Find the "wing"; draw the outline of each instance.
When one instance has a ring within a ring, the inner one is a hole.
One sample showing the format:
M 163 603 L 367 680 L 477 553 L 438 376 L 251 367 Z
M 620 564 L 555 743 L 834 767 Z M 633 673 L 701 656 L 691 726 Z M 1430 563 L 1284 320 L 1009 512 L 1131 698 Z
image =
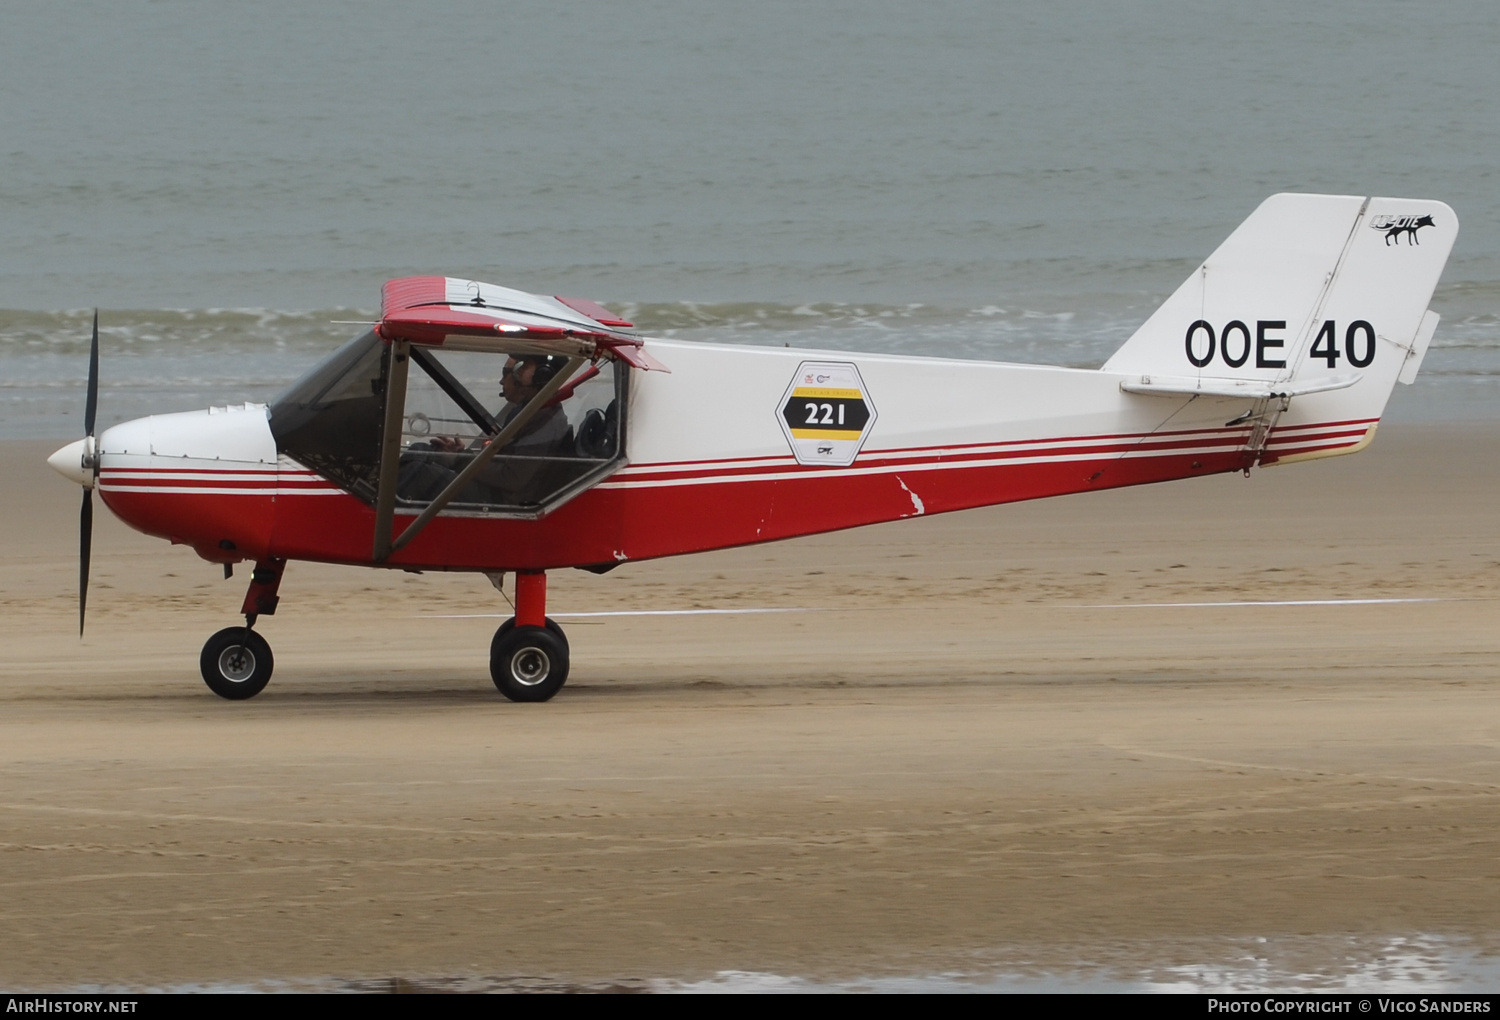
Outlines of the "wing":
M 428 276 L 389 280 L 382 289 L 382 310 L 377 332 L 386 341 L 401 339 L 420 345 L 470 350 L 518 352 L 593 357 L 605 354 L 644 370 L 671 371 L 646 351 L 642 339 L 623 330 L 633 325 L 585 299 L 548 297 L 463 279 Z

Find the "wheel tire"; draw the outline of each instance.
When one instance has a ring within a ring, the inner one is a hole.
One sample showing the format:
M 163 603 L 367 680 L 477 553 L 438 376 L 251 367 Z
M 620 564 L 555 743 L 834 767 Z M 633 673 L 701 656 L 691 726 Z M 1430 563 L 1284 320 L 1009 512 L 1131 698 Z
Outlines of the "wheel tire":
M 205 643 L 200 658 L 200 670 L 206 684 L 216 695 L 229 700 L 246 700 L 261 692 L 271 678 L 274 662 L 269 643 L 257 633 L 245 627 L 230 627 L 217 632 Z
M 490 663 L 492 679 L 500 693 L 514 702 L 544 702 L 551 699 L 565 683 L 569 668 L 568 645 L 556 627 L 515 626 L 513 620 L 510 626 L 501 625 L 492 642 Z
M 568 641 L 562 629 L 552 618 L 548 617 L 545 621 L 545 627 L 561 640 L 566 647 L 568 645 Z M 500 625 L 492 642 L 492 650 L 497 641 L 516 626 L 515 618 L 511 617 Z

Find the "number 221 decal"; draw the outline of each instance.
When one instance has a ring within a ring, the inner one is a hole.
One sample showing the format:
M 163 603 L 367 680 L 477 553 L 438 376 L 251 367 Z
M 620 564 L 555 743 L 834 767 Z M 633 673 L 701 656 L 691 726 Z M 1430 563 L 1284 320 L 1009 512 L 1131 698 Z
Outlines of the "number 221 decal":
M 826 466 L 848 466 L 856 458 L 876 419 L 875 408 L 856 366 L 852 363 L 802 362 L 779 405 L 778 419 L 795 457 L 800 464 Z
M 1253 354 L 1255 368 L 1285 368 L 1285 320 L 1257 320 L 1253 334 L 1246 322 L 1233 319 L 1217 332 L 1211 323 L 1200 319 L 1189 325 L 1185 335 L 1185 353 L 1190 363 L 1199 368 L 1208 367 L 1217 357 L 1230 368 L 1243 367 Z M 1366 320 L 1353 320 L 1342 332 L 1342 348 L 1338 343 L 1340 331 L 1335 320 L 1324 320 L 1309 351 L 1309 358 L 1322 360 L 1330 368 L 1336 368 L 1342 355 L 1355 368 L 1367 368 L 1373 361 L 1376 349 L 1376 336 L 1373 326 Z

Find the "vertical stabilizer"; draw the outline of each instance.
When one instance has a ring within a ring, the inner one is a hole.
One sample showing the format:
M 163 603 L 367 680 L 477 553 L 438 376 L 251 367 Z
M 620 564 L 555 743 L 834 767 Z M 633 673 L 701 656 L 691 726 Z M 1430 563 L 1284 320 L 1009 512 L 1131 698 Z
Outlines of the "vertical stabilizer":
M 1312 405 L 1322 421 L 1372 421 L 1380 416 L 1398 376 L 1412 379 L 1437 321 L 1427 306 L 1455 239 L 1459 223 L 1451 208 L 1437 201 L 1291 194 L 1271 196 L 1213 253 L 1106 363 L 1103 370 L 1127 376 L 1121 386 L 1132 392 L 1227 394 L 1289 394 L 1304 418 Z

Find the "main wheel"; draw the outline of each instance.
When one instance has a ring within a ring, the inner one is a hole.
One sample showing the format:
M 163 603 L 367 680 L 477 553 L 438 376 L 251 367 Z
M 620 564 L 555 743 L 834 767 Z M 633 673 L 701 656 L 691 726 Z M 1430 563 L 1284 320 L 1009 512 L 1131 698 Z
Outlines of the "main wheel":
M 497 632 L 491 646 L 491 676 L 498 690 L 508 699 L 518 702 L 543 702 L 552 698 L 565 683 L 569 668 L 568 646 L 560 631 L 548 627 L 516 626 L 512 622 L 510 626 L 503 625 Z
M 220 697 L 232 700 L 244 700 L 254 696 L 264 689 L 271 677 L 274 663 L 270 646 L 262 636 L 246 627 L 230 627 L 217 632 L 205 643 L 200 658 L 200 669 L 207 686 Z

